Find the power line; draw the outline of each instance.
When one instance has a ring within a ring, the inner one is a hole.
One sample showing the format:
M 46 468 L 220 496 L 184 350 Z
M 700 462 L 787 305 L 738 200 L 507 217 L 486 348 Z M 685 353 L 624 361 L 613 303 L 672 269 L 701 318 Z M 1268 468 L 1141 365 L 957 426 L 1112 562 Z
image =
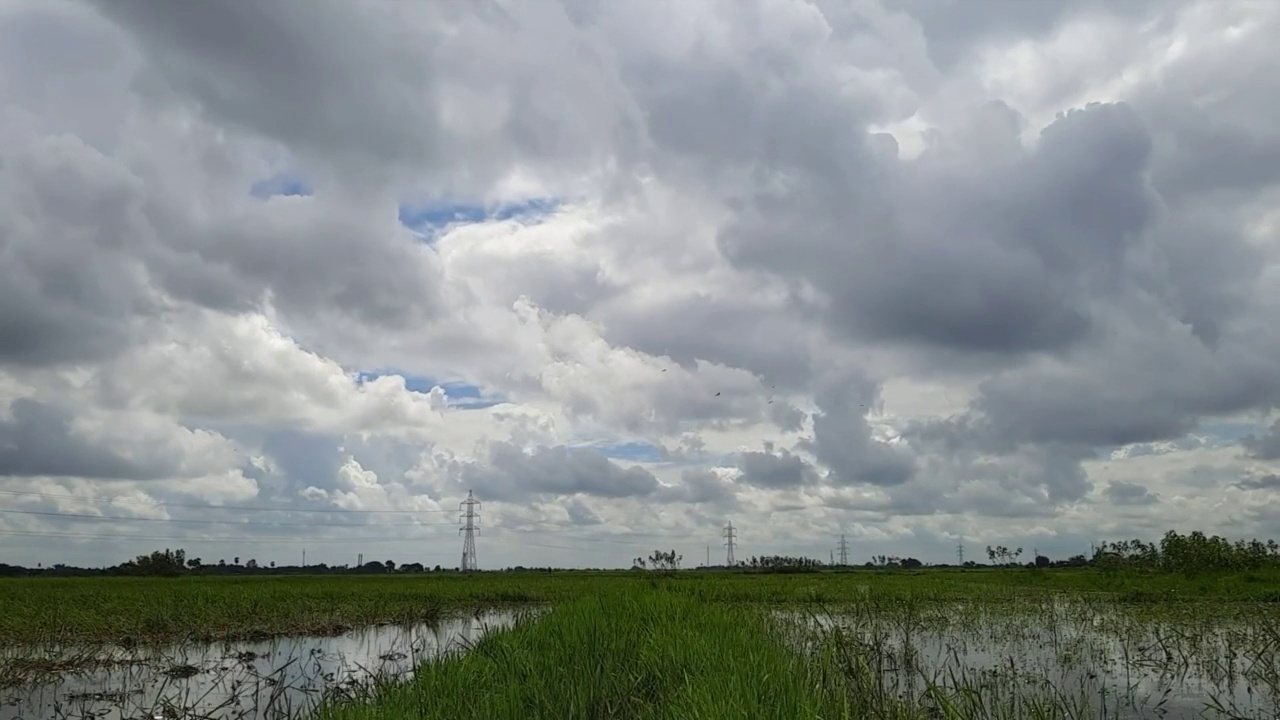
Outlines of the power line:
M 726 567 L 733 567 L 735 564 L 735 557 L 734 557 L 736 541 L 736 529 L 732 526 L 732 522 L 729 521 L 723 531 L 723 537 L 726 539 L 727 553 Z

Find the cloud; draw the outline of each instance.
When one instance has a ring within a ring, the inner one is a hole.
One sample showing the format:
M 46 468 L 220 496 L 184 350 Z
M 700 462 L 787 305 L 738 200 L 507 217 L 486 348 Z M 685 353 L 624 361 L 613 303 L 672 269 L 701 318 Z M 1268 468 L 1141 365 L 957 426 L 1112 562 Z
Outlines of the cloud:
M 1248 434 L 1241 439 L 1240 443 L 1245 449 L 1250 457 L 1263 460 L 1273 460 L 1280 459 L 1280 419 L 1271 425 L 1263 434 Z
M 860 551 L 948 560 L 959 537 L 1073 556 L 1101 536 L 1191 527 L 1240 533 L 1277 533 L 1264 485 L 1276 469 L 1280 290 L 1278 89 L 1273 75 L 1280 7 L 1237 0 L 1117 3 L 726 0 L 706 4 L 562 2 L 449 4 L 322 0 L 303 13 L 289 5 L 13 0 L 0 13 L 0 408 L 0 486 L 40 512 L 155 516 L 118 526 L 112 544 L 84 540 L 89 520 L 11 513 L 0 518 L 0 537 L 6 553 L 34 562 L 116 562 L 162 536 L 206 556 L 246 554 L 227 526 L 202 537 L 177 519 L 288 519 L 302 524 L 272 531 L 335 563 L 354 535 L 306 513 L 346 521 L 398 560 L 430 546 L 431 563 L 455 564 L 453 510 L 470 489 L 486 504 L 482 563 L 621 565 L 652 544 L 700 558 L 731 515 L 746 550 L 823 557 L 842 532 Z
M 1149 492 L 1146 488 L 1134 483 L 1120 482 L 1113 481 L 1107 486 L 1106 493 L 1109 500 L 1118 505 L 1133 505 L 1137 506 L 1153 504 L 1158 501 L 1158 497 Z
M 1234 485 L 1243 490 L 1271 490 L 1280 488 L 1280 476 L 1273 474 L 1270 474 L 1257 477 L 1242 479 Z

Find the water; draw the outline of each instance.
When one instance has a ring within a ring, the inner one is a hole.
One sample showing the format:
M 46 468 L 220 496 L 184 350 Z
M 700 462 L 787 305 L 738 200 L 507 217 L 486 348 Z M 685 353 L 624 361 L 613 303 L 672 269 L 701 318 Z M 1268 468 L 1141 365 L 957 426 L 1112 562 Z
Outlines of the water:
M 243 720 L 299 717 L 323 698 L 348 694 L 376 677 L 391 679 L 405 676 L 418 664 L 464 648 L 490 630 L 511 626 L 521 613 L 504 611 L 447 620 L 433 625 L 375 626 L 332 637 L 287 637 L 266 641 L 202 644 L 146 649 L 108 649 L 96 653 L 94 662 L 18 687 L 0 688 L 0 720 L 48 720 L 60 718 L 93 718 L 97 720 L 151 720 L 192 717 Z M 45 649 L 42 654 L 25 649 L 25 657 L 64 657 L 67 650 Z
M 1181 605 L 1169 612 L 1117 607 L 1106 603 L 1056 599 L 995 608 L 981 604 L 933 603 L 842 615 L 781 613 L 781 617 L 798 622 L 806 645 L 838 628 L 849 643 L 876 659 L 885 694 L 922 700 L 930 684 L 954 690 L 962 687 L 976 689 L 988 707 L 1026 707 L 1035 698 L 1075 709 L 1071 716 L 1139 719 L 1197 717 L 1280 718 L 1280 615 L 1266 606 Z

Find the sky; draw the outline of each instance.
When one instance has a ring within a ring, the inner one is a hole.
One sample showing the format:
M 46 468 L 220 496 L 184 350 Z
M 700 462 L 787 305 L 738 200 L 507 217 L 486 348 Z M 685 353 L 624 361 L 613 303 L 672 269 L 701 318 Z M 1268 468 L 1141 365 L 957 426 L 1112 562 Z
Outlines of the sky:
M 829 555 L 844 534 L 856 563 L 882 553 L 942 563 L 998 544 L 1065 559 L 1097 542 L 1196 530 L 1236 537 L 1280 537 L 1280 111 L 1280 4 L 1267 0 L 579 0 L 172 2 L 157 0 L 0 0 L 0 563 L 108 565 L 166 546 L 205 560 L 352 563 L 358 558 L 457 566 L 459 503 L 472 491 L 480 502 L 479 566 L 627 567 L 633 557 L 673 547 L 691 564 L 723 559 L 722 527 L 737 527 L 737 555 Z

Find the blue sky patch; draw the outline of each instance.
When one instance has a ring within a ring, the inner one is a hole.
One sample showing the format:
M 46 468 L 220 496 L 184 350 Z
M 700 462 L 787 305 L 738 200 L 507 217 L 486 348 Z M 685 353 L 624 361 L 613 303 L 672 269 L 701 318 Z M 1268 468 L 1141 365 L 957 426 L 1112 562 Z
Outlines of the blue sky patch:
M 284 175 L 277 175 L 270 178 L 256 182 L 251 186 L 250 193 L 255 197 L 264 199 L 274 196 L 308 196 L 312 194 L 312 188 L 303 180 Z
M 390 370 L 386 371 L 361 371 L 356 374 L 357 385 L 383 376 L 396 375 L 403 377 L 406 388 L 410 391 L 426 394 L 437 385 L 445 390 L 448 400 L 448 407 L 459 409 L 481 409 L 501 404 L 502 400 L 486 396 L 479 386 L 463 382 L 441 382 L 429 377 Z
M 627 442 L 594 445 L 590 447 L 612 459 L 636 462 L 660 462 L 665 459 L 661 448 L 651 443 L 636 441 Z
M 487 206 L 476 204 L 452 203 L 404 204 L 400 206 L 399 217 L 401 223 L 412 230 L 429 236 L 452 225 L 541 217 L 555 210 L 559 205 L 558 200 L 537 198 L 524 201 Z

